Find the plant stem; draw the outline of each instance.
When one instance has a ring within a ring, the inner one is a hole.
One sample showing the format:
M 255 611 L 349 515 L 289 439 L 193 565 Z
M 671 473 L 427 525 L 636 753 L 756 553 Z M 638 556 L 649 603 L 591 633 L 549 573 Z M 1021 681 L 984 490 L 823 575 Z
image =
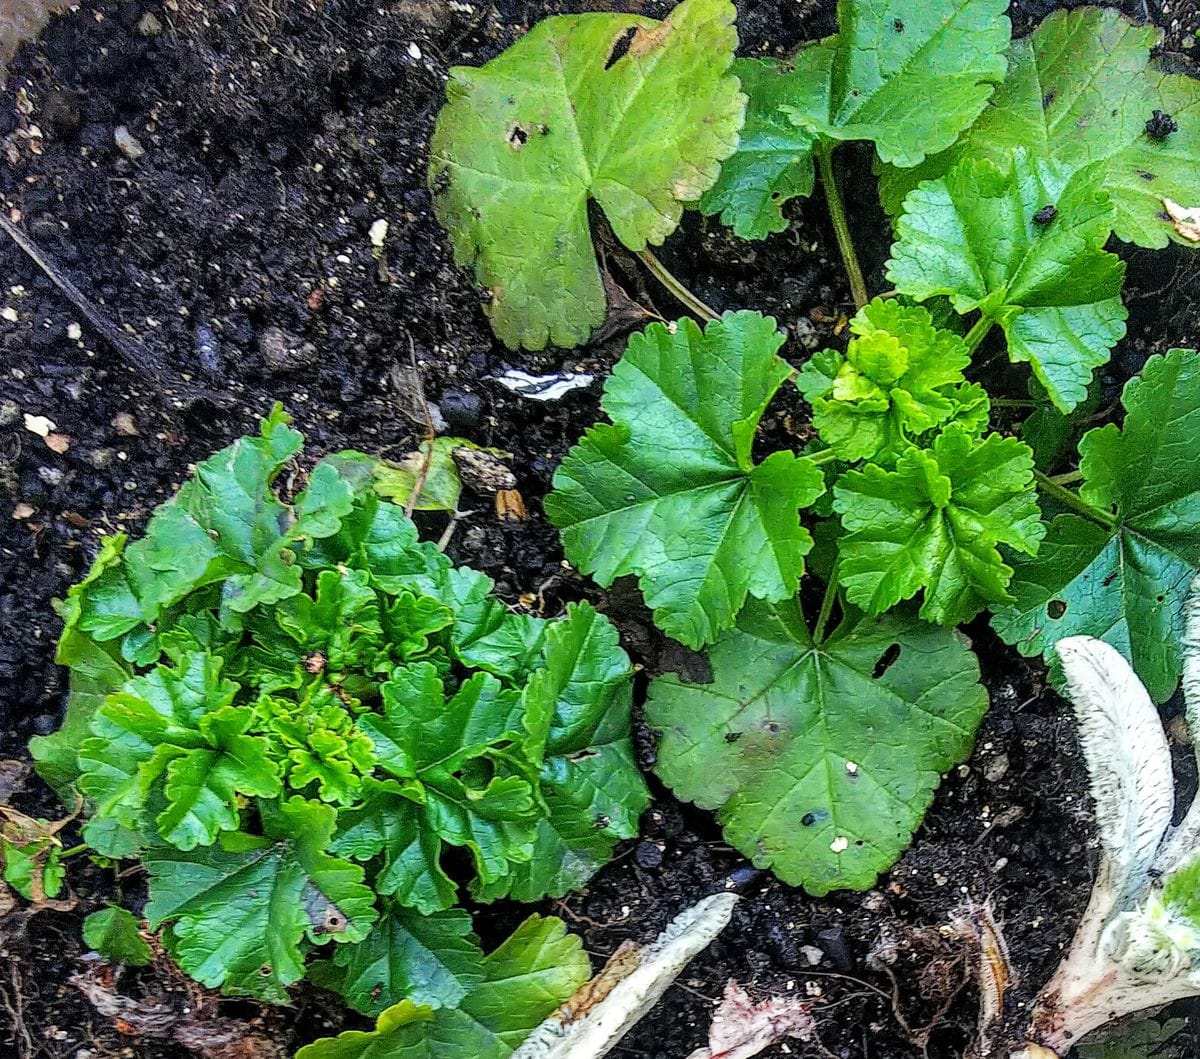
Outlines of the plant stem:
M 719 314 L 700 299 L 678 280 L 648 248 L 638 252 L 638 256 L 655 277 L 677 300 L 688 308 L 693 314 L 702 319 L 711 321 L 719 318 Z
M 60 860 L 70 857 L 89 850 L 90 848 L 87 843 L 81 843 L 62 852 L 58 855 Z
M 985 337 L 989 333 L 995 322 L 993 318 L 985 314 L 980 317 L 968 332 L 964 339 L 968 349 L 972 354 L 981 345 Z
M 863 275 L 851 237 L 841 193 L 832 165 L 832 145 L 820 144 L 816 150 L 817 159 L 830 215 L 838 245 L 849 279 L 852 295 L 856 308 L 862 308 L 869 299 Z
M 828 623 L 837 594 L 838 582 L 838 565 L 836 560 L 829 578 L 821 604 L 813 634 L 814 643 L 821 644 L 824 640 L 826 627 Z
M 991 398 L 990 403 L 992 407 L 1011 408 L 1034 408 L 1039 407 L 1039 402 L 1029 399 L 1015 399 Z
M 1033 473 L 1035 481 L 1045 494 L 1071 509 L 1108 529 L 1114 529 L 1118 524 L 1117 519 L 1112 515 L 1086 502 L 1076 494 L 1042 472 L 1035 469 Z
M 837 458 L 832 448 L 825 448 L 814 453 L 804 454 L 804 457 L 814 464 L 819 466 L 832 461 Z
M 1079 481 L 1083 478 L 1083 474 L 1081 470 L 1078 469 L 1057 475 L 1050 476 L 1051 480 L 1057 484 L 1064 486 Z

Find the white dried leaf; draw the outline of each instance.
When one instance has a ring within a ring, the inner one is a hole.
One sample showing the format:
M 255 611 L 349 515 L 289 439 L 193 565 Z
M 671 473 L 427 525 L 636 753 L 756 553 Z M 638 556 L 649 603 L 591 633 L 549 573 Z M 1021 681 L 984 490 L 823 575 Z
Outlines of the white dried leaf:
M 608 1054 L 645 1013 L 649 1011 L 690 961 L 716 938 L 729 922 L 739 897 L 732 893 L 719 893 L 704 899 L 677 916 L 654 942 L 642 949 L 627 947 L 618 950 L 608 966 L 531 1034 L 510 1059 L 597 1059 Z
M 723 1000 L 714 1014 L 707 1047 L 698 1048 L 688 1059 L 750 1059 L 772 1045 L 787 1038 L 809 1040 L 814 1036 L 815 1025 L 807 1004 L 797 997 L 774 996 L 756 1004 L 735 980 L 727 983 Z
M 1056 649 L 1062 663 L 1088 769 L 1101 846 L 1111 866 L 1111 882 L 1116 895 L 1127 895 L 1141 887 L 1170 825 L 1174 803 L 1174 783 L 1168 746 L 1157 710 L 1127 660 L 1115 647 L 1097 639 L 1079 636 L 1059 640 Z
M 538 376 L 531 375 L 518 369 L 510 369 L 493 378 L 507 389 L 521 396 L 540 401 L 548 401 L 557 400 L 573 390 L 585 388 L 594 382 L 594 376 L 587 373 L 578 373 L 564 372 Z
M 1200 206 L 1185 207 L 1168 198 L 1163 198 L 1163 205 L 1178 234 L 1184 239 L 1193 242 L 1200 242 Z

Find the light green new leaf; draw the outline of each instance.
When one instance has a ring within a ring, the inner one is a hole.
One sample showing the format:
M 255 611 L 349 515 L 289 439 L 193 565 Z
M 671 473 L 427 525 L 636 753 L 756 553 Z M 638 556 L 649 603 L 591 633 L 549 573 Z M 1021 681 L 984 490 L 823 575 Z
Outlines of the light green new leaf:
M 935 328 L 928 310 L 878 298 L 860 310 L 849 325 L 853 334 L 845 357 L 831 349 L 814 355 L 797 376 L 796 384 L 814 409 L 813 422 L 822 440 L 843 460 L 849 461 L 900 453 L 920 435 L 955 418 L 977 435 L 987 427 L 989 405 L 986 393 L 977 385 L 964 383 L 963 370 L 971 360 L 965 343 L 956 333 Z
M 1079 446 L 1085 483 L 1080 496 L 1102 513 L 1099 519 L 1064 513 L 1053 519 L 1036 560 L 1019 562 L 1012 583 L 1013 605 L 994 610 L 993 625 L 1000 636 L 1027 655 L 1049 652 L 1060 638 L 1085 634 L 1106 640 L 1124 653 L 1157 703 L 1167 700 L 1177 686 L 1182 667 L 1183 601 L 1187 586 L 1200 570 L 1200 355 L 1191 350 L 1175 350 L 1148 360 L 1141 375 L 1127 383 L 1123 397 L 1126 413 L 1123 429 L 1110 425 L 1087 432 Z
M 616 628 L 587 603 L 569 604 L 566 619 L 548 628 L 543 667 L 536 672 L 524 690 L 527 724 L 534 728 L 530 753 L 543 760 L 540 789 L 550 812 L 539 820 L 531 859 L 513 865 L 510 874 L 494 886 L 477 888 L 476 895 L 487 900 L 505 896 L 528 902 L 562 895 L 582 887 L 611 858 L 617 840 L 637 836 L 639 819 L 649 802 L 649 794 L 634 758 L 629 729 L 632 700 L 632 665 L 620 645 Z
M 83 924 L 83 940 L 88 947 L 106 958 L 128 966 L 144 966 L 151 962 L 152 954 L 149 946 L 141 935 L 137 919 L 126 909 L 116 906 L 110 906 L 88 915 Z
M 511 347 L 543 348 L 548 341 L 567 347 L 582 343 L 606 316 L 605 294 L 588 227 L 588 201 L 597 202 L 619 240 L 634 251 L 662 242 L 678 225 L 685 204 L 699 199 L 718 177 L 718 162 L 734 153 L 746 103 L 729 71 L 737 41 L 732 0 L 683 0 L 664 22 L 623 14 L 570 15 L 544 19 L 517 43 L 482 68 L 454 67 L 432 142 L 429 181 L 438 218 L 449 232 L 457 263 L 471 267 L 492 297 L 487 310 L 497 335 Z
M 234 831 L 241 825 L 237 794 L 274 798 L 281 790 L 278 769 L 269 759 L 266 740 L 245 734 L 254 720 L 252 708 L 231 706 L 238 685 L 221 677 L 221 659 L 199 652 L 184 657 L 178 667 L 159 666 L 144 676 L 130 678 L 123 690 L 107 697 L 92 720 L 93 737 L 81 744 L 79 788 L 95 802 L 95 813 L 112 818 L 123 827 L 147 835 L 151 829 L 146 807 L 153 791 L 161 792 L 166 804 L 153 821 L 161 838 L 183 850 L 211 844 L 221 831 Z
M 704 213 L 718 213 L 742 238 L 763 238 L 786 227 L 781 207 L 789 199 L 810 194 L 814 184 L 813 151 L 842 140 L 873 140 L 881 160 L 912 167 L 932 153 L 943 151 L 979 116 L 994 88 L 1004 77 L 1011 29 L 1004 0 L 927 0 L 898 9 L 882 0 L 840 0 L 838 34 L 802 47 L 787 64 L 761 60 L 740 60 L 734 67 L 750 99 L 738 152 L 724 163 L 719 181 L 700 204 Z
M 1065 413 L 1085 398 L 1094 368 L 1106 362 L 1115 343 L 1124 335 L 1127 313 L 1120 297 L 1126 265 L 1118 256 L 1102 250 L 1112 230 L 1113 206 L 1091 170 L 1073 177 L 1065 168 L 1018 149 L 1001 168 L 989 161 L 966 159 L 941 179 L 922 184 L 906 198 L 886 274 L 898 290 L 919 300 L 947 294 L 960 314 L 977 309 L 1002 326 L 1013 362 L 1028 362 L 1055 405 Z M 1043 211 L 1048 205 L 1056 208 L 1049 218 Z
M 921 617 L 945 626 L 969 621 L 987 604 L 1011 600 L 1006 587 L 1012 574 L 996 546 L 1002 543 L 1027 554 L 1035 554 L 1045 532 L 1033 486 L 1031 450 L 1018 440 L 993 434 L 980 441 L 958 424 L 951 424 L 927 450 L 909 449 L 890 472 L 876 465 L 845 473 L 834 488 L 834 506 L 847 533 L 840 543 L 839 578 L 849 600 L 871 614 L 879 614 L 924 590 Z
M 27 842 L 16 840 L 0 835 L 0 863 L 3 881 L 27 900 L 33 901 L 44 897 L 55 898 L 61 893 L 65 878 L 65 869 L 61 860 L 62 846 L 52 837 L 38 838 Z
M 723 628 L 729 627 L 748 596 L 778 601 L 795 593 L 812 540 L 797 514 L 825 491 L 822 473 L 814 464 L 789 452 L 776 452 L 756 466 L 751 459 L 754 432 L 767 405 L 792 369 L 776 354 L 784 340 L 773 319 L 751 312 L 728 313 L 702 330 L 689 318 L 668 326 L 655 324 L 633 337 L 605 385 L 603 407 L 614 423 L 595 425 L 561 463 L 543 508 L 560 530 L 568 560 L 604 586 L 623 575 L 636 574 L 657 623 L 671 636 L 695 648 L 712 641 Z
M 850 620 L 823 643 L 815 645 L 795 603 L 770 606 L 754 603 L 710 651 L 714 681 L 704 685 L 685 684 L 672 674 L 654 681 L 646 707 L 647 722 L 662 732 L 656 771 L 678 797 L 718 811 L 727 840 L 760 867 L 769 867 L 786 882 L 819 896 L 837 888 L 867 889 L 902 854 L 931 801 L 942 773 L 965 758 L 988 701 L 973 654 L 955 632 L 895 618 Z
M 326 853 L 337 816 L 332 807 L 295 797 L 280 804 L 261 803 L 264 839 L 237 834 L 226 847 L 220 844 L 188 853 L 161 846 L 149 850 L 143 858 L 150 875 L 150 900 L 144 912 L 153 930 L 170 922 L 166 943 L 182 969 L 203 984 L 277 1003 L 287 1003 L 286 987 L 304 976 L 304 940 L 319 945 L 332 941 L 362 941 L 376 918 L 373 890 L 363 884 L 363 869 Z
M 1162 41 L 1163 31 L 1149 24 L 1134 24 L 1112 8 L 1084 7 L 1053 12 L 1026 38 L 1012 42 L 1008 76 L 974 126 L 950 149 L 909 171 L 886 167 L 881 180 L 881 196 L 889 212 L 898 213 L 904 196 L 921 181 L 942 176 L 962 157 L 989 158 L 1002 166 L 1009 151 L 1023 146 L 1058 162 L 1068 174 L 1094 164 L 1101 184 L 1115 205 L 1114 230 L 1121 239 L 1151 248 L 1165 247 L 1170 239 L 1186 243 L 1162 214 L 1164 197 L 1186 205 L 1200 204 L 1200 81 L 1185 74 L 1164 73 L 1164 64 L 1150 54 Z M 1158 138 L 1146 129 L 1156 109 L 1171 117 L 1178 129 Z
M 482 447 L 462 437 L 440 436 L 422 442 L 416 451 L 395 462 L 379 460 L 374 469 L 373 486 L 377 494 L 401 506 L 408 504 L 419 481 L 422 485 L 412 510 L 455 512 L 457 508 L 463 485 L 453 454 L 460 449 L 481 451 L 504 456 L 503 450 Z
M 427 1007 L 457 1007 L 469 990 L 484 980 L 483 952 L 471 928 L 470 914 L 457 908 L 426 916 L 401 907 L 390 906 L 361 943 L 338 946 L 333 961 L 340 973 L 339 990 L 351 1006 L 364 1014 L 378 1016 L 387 1008 L 405 999 Z
M 406 1000 L 382 1013 L 373 1032 L 352 1031 L 313 1043 L 299 1051 L 295 1059 L 505 1059 L 553 1010 L 568 999 L 590 976 L 590 965 L 577 937 L 568 934 L 561 920 L 533 915 L 517 928 L 513 935 L 484 960 L 484 979 L 467 993 L 458 1009 L 419 1007 Z

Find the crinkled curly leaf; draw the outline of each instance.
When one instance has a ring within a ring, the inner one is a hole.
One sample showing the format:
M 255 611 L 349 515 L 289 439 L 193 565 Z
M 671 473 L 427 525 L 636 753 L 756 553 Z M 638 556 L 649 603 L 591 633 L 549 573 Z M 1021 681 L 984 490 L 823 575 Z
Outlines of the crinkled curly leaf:
M 1058 162 L 1068 174 L 1093 164 L 1115 207 L 1114 230 L 1121 239 L 1149 248 L 1164 248 L 1170 239 L 1189 245 L 1162 214 L 1164 197 L 1188 204 L 1200 202 L 1200 81 L 1181 73 L 1167 73 L 1165 61 L 1150 56 L 1164 34 L 1151 24 L 1134 24 L 1112 8 L 1084 7 L 1053 12 L 1027 37 L 1012 42 L 1008 76 L 974 126 L 953 147 L 912 170 L 885 168 L 880 193 L 889 212 L 898 213 L 904 196 L 921 181 L 942 176 L 962 157 L 989 158 L 1001 165 L 1012 148 L 1027 147 Z M 1168 115 L 1178 128 L 1155 135 L 1154 111 Z
M 852 338 L 845 356 L 830 349 L 814 355 L 797 376 L 797 386 L 814 409 L 813 422 L 822 440 L 843 460 L 851 461 L 899 453 L 922 434 L 955 418 L 977 435 L 986 430 L 989 408 L 987 394 L 977 385 L 964 383 L 963 371 L 971 359 L 961 336 L 934 327 L 929 312 L 922 307 L 877 299 L 859 311 L 851 321 Z
M 993 434 L 979 441 L 958 424 L 951 424 L 927 450 L 909 449 L 889 472 L 876 464 L 845 473 L 836 484 L 834 506 L 846 531 L 839 549 L 839 580 L 850 602 L 876 615 L 924 590 L 920 616 L 945 626 L 970 621 L 986 604 L 1011 600 L 1006 587 L 1013 573 L 997 548 L 999 544 L 1033 555 L 1045 531 L 1032 481 L 1032 453 L 1023 442 Z
M 231 705 L 238 686 L 220 676 L 221 659 L 200 652 L 185 657 L 177 668 L 159 666 L 146 675 L 132 678 L 123 690 L 106 697 L 92 721 L 93 736 L 80 747 L 81 790 L 95 802 L 95 811 L 149 838 L 152 831 L 184 851 L 213 843 L 220 832 L 238 830 L 241 820 L 237 795 L 273 798 L 281 792 L 279 770 L 270 759 L 266 740 L 246 733 L 255 721 L 253 709 Z M 149 804 L 156 792 L 165 804 L 150 823 Z
M 1010 357 L 1015 362 L 1027 362 L 1057 408 L 1066 413 L 1085 398 L 1094 368 L 1107 362 L 1112 347 L 1124 335 L 1127 313 L 1121 298 L 1125 262 L 1103 249 L 1112 229 L 1114 211 L 1093 170 L 1073 175 L 1066 169 L 1019 148 L 1000 167 L 988 160 L 965 159 L 941 179 L 922 184 L 906 198 L 886 274 L 898 290 L 919 300 L 947 294 L 960 314 L 978 309 L 1003 327 Z M 1049 218 L 1043 211 L 1048 205 L 1056 208 Z
M 663 23 L 638 16 L 588 13 L 543 19 L 520 41 L 482 68 L 454 67 L 432 142 L 429 178 L 437 217 L 449 232 L 457 263 L 472 268 L 491 296 L 487 310 L 497 335 L 510 347 L 543 348 L 548 341 L 569 347 L 584 341 L 606 316 L 605 294 L 588 227 L 588 201 L 595 200 L 621 243 L 637 251 L 662 242 L 678 225 L 685 204 L 699 199 L 718 177 L 718 163 L 734 152 L 746 102 L 729 70 L 737 43 L 732 0 L 683 0 Z
M 538 821 L 531 858 L 513 865 L 511 872 L 496 885 L 478 890 L 483 899 L 505 896 L 528 902 L 547 896 L 558 897 L 583 886 L 611 858 L 616 841 L 637 835 L 639 818 L 649 803 L 649 794 L 633 756 L 628 724 L 632 706 L 631 663 L 619 644 L 618 631 L 587 603 L 571 604 L 565 620 L 548 629 L 543 664 L 525 688 L 527 724 L 541 720 L 533 734 L 539 759 L 544 753 L 540 785 L 550 811 Z
M 797 512 L 824 492 L 823 475 L 812 462 L 781 450 L 757 465 L 750 459 L 755 429 L 771 398 L 792 370 L 776 353 L 784 339 L 772 318 L 740 311 L 710 322 L 704 332 L 688 318 L 668 327 L 656 323 L 633 337 L 605 386 L 603 406 L 614 423 L 595 425 L 561 463 L 544 506 L 549 519 L 560 528 L 568 560 L 606 587 L 621 575 L 636 574 L 660 628 L 693 648 L 708 642 L 732 623 L 748 595 L 777 601 L 795 593 L 813 539 L 800 524 Z
M 1140 376 L 1127 383 L 1123 397 L 1126 414 L 1123 428 L 1110 425 L 1087 432 L 1080 444 L 1083 499 L 1116 523 L 1063 513 L 1052 521 L 1036 559 L 1018 562 L 1011 586 L 1013 604 L 993 610 L 993 627 L 1025 655 L 1048 653 L 1060 638 L 1085 634 L 1108 641 L 1127 657 L 1157 703 L 1168 699 L 1178 684 L 1182 667 L 1183 601 L 1187 585 L 1200 570 L 1200 355 L 1191 350 L 1175 350 L 1148 360 Z
M 150 900 L 144 912 L 153 930 L 170 923 L 167 946 L 183 970 L 205 985 L 278 1003 L 287 1002 L 286 987 L 304 976 L 304 940 L 319 946 L 333 940 L 355 942 L 363 940 L 376 919 L 373 891 L 363 883 L 363 868 L 327 854 L 336 814 L 334 808 L 295 797 L 274 806 L 263 803 L 264 839 L 238 834 L 229 843 L 185 852 L 163 846 L 150 849 L 143 858 L 150 875 Z
M 483 952 L 472 930 L 470 915 L 462 909 L 450 909 L 428 916 L 391 904 L 361 943 L 338 946 L 333 956 L 332 982 L 353 1008 L 373 1017 L 403 1000 L 431 1007 L 457 1007 L 470 989 L 483 981 Z
M 974 657 L 957 633 L 891 617 L 848 621 L 822 644 L 815 644 L 795 604 L 752 604 L 711 650 L 712 684 L 688 684 L 671 674 L 652 684 L 646 709 L 647 722 L 662 732 L 656 772 L 678 797 L 718 811 L 726 839 L 757 865 L 770 868 L 784 881 L 818 895 L 840 888 L 866 889 L 900 856 L 929 804 L 943 772 L 965 758 L 988 702 Z
M 373 1031 L 349 1031 L 335 1038 L 322 1039 L 298 1051 L 296 1059 L 506 1059 L 533 1029 L 590 978 L 590 965 L 577 937 L 568 934 L 561 920 L 532 915 L 502 945 L 484 959 L 484 980 L 471 988 L 457 1009 L 420 1007 L 406 1000 L 382 1013 Z

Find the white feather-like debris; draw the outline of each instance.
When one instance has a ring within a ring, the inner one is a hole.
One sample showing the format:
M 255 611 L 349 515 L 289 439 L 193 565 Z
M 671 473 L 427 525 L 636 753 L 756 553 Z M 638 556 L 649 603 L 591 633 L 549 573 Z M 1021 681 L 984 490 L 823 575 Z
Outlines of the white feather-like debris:
M 1075 1042 L 1099 1027 L 1138 1012 L 1200 994 L 1200 928 L 1186 908 L 1169 903 L 1163 881 L 1200 856 L 1200 800 L 1195 801 L 1180 827 L 1171 828 L 1175 794 L 1170 752 L 1156 707 L 1124 657 L 1112 645 L 1087 637 L 1071 637 L 1057 644 L 1078 726 L 1093 795 L 1102 852 L 1089 904 L 1065 958 L 1035 1001 L 1023 1046 L 1009 1052 L 1010 1059 L 1065 1056 Z M 1187 628 L 1183 640 L 1185 694 L 1190 722 L 1195 726 L 1200 715 L 1200 581 L 1196 579 L 1187 602 Z
M 1161 720 L 1152 700 L 1125 657 L 1108 643 L 1089 637 L 1071 637 L 1058 642 L 1056 649 L 1061 660 L 1087 766 L 1101 846 L 1112 867 L 1111 881 L 1118 900 L 1142 886 L 1169 828 L 1174 806 L 1174 783 L 1170 755 Z
M 508 369 L 503 374 L 493 377 L 494 381 L 522 397 L 540 401 L 554 401 L 560 399 L 573 390 L 585 388 L 593 383 L 595 376 L 588 373 L 562 372 L 544 375 L 532 375 L 518 369 Z
M 597 1059 L 608 1054 L 645 1013 L 650 1010 L 691 959 L 706 947 L 727 927 L 739 896 L 729 892 L 711 895 L 677 916 L 655 940 L 645 947 L 626 945 L 619 948 L 603 969 L 529 1036 L 510 1059 Z

